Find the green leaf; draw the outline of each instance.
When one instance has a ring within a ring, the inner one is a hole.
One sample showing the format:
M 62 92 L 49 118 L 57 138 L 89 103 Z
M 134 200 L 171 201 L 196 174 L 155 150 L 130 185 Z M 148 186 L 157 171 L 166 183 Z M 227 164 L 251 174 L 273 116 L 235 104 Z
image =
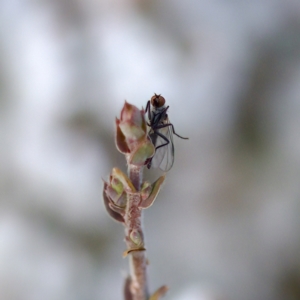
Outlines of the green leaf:
M 155 148 L 153 144 L 147 139 L 146 139 L 136 147 L 135 151 L 131 154 L 129 161 L 129 163 L 138 166 L 142 166 L 144 165 L 146 160 L 151 157 L 155 154 Z

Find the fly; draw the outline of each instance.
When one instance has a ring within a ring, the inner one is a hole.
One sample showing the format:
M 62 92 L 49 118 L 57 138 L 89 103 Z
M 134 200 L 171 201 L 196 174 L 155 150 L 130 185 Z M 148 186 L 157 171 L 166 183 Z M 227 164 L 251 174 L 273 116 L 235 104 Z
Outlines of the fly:
M 165 99 L 160 95 L 154 94 L 151 99 L 147 103 L 145 113 L 149 112 L 148 113 L 148 125 L 150 129 L 148 134 L 152 142 L 155 147 L 155 153 L 153 157 L 146 160 L 145 164 L 146 164 L 149 170 L 151 167 L 158 168 L 158 167 L 163 171 L 169 171 L 173 165 L 174 161 L 174 154 L 173 133 L 177 136 L 182 139 L 189 139 L 176 134 L 173 124 L 169 122 L 167 111 L 169 108 L 169 106 L 165 106 Z

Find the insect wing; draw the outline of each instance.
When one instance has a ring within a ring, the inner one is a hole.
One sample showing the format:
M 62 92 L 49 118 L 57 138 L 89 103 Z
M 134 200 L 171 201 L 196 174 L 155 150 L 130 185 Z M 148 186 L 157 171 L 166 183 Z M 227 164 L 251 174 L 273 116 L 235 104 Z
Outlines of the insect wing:
M 163 171 L 169 171 L 173 165 L 174 161 L 174 153 L 173 134 L 171 130 L 171 126 L 166 126 L 166 127 L 159 129 L 158 132 L 166 138 L 169 142 L 167 145 L 163 146 L 156 150 L 155 154 L 152 160 L 151 165 L 153 168 L 159 168 Z M 153 132 L 151 133 L 150 131 L 150 137 L 156 148 L 157 147 L 166 144 L 167 141 L 160 136 Z

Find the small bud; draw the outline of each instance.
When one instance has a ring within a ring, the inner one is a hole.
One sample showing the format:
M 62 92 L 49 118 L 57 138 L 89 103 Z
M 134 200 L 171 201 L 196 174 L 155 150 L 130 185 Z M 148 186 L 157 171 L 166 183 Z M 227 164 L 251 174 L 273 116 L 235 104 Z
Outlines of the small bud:
M 149 197 L 152 190 L 152 186 L 150 182 L 147 181 L 143 182 L 143 183 L 141 187 L 141 197 L 142 201 L 146 200 Z
M 125 206 L 123 207 L 117 205 L 113 202 L 112 201 L 109 203 L 109 207 L 112 208 L 110 209 L 117 213 L 121 215 L 124 218 L 126 212 L 125 211 L 126 206 L 125 208 Z
M 121 121 L 124 122 L 130 121 L 131 122 L 136 125 L 141 127 L 143 122 L 143 115 L 142 117 L 141 112 L 136 106 L 129 104 L 126 100 L 125 103 L 122 109 L 121 114 Z
M 112 180 L 116 179 L 121 182 L 125 190 L 132 192 L 136 192 L 136 190 L 130 179 L 119 169 L 117 168 L 113 168 L 111 176 Z
M 142 128 L 135 125 L 129 122 L 123 122 L 125 123 L 120 123 L 119 126 L 126 139 L 126 145 L 127 143 L 129 150 L 130 148 L 130 152 L 134 150 L 138 142 L 144 137 L 145 137 L 145 133 L 142 129 Z
M 114 177 L 111 176 L 111 181 L 110 183 L 112 187 L 116 192 L 118 194 L 122 194 L 124 190 L 123 184 L 122 183 L 118 178 Z
M 125 154 L 134 151 L 136 147 L 143 139 L 147 139 L 147 128 L 143 110 L 139 110 L 136 106 L 130 104 L 125 101 L 124 107 L 121 112 L 120 120 L 116 118 L 116 146 L 120 152 Z
M 109 184 L 106 182 L 104 182 L 103 193 L 103 198 L 105 207 L 109 215 L 116 221 L 123 223 L 126 223 L 122 214 L 122 210 L 118 211 L 117 211 L 112 207 L 114 206 L 113 203 L 109 197 L 107 192 Z
M 126 141 L 126 137 L 125 136 L 120 128 L 120 120 L 116 118 L 116 135 L 115 140 L 116 146 L 119 152 L 124 153 L 122 154 L 130 153 L 130 150 L 128 146 Z
M 124 191 L 119 198 L 115 201 L 114 202 L 116 205 L 122 208 L 126 208 L 125 207 L 127 203 L 127 195 Z
M 127 199 L 127 195 L 124 191 L 122 194 L 117 194 L 113 188 L 109 185 L 108 186 L 106 190 L 106 193 L 109 198 L 113 203 L 114 204 L 119 207 L 124 208 L 126 205 Z
M 129 238 L 130 236 L 131 241 L 136 245 L 138 246 L 142 246 L 143 244 L 143 239 L 142 234 L 138 231 L 134 229 L 130 232 Z
M 144 187 L 144 192 L 143 189 L 141 193 L 142 197 L 142 200 L 140 204 L 139 203 L 139 208 L 145 209 L 151 206 L 154 202 L 156 198 L 165 179 L 165 175 L 164 175 L 160 177 L 151 185 L 151 190 L 149 193 L 149 186 Z M 148 194 L 147 193 L 150 195 L 146 198 L 144 197 Z
M 106 188 L 106 194 L 108 197 L 113 203 L 111 203 L 112 210 L 113 208 L 115 211 L 114 207 L 112 207 L 112 204 L 119 207 L 125 207 L 126 205 L 127 197 L 126 199 L 126 194 L 124 190 L 124 187 L 122 183 L 118 178 L 111 175 L 110 176 L 110 181 Z
M 111 185 L 108 184 L 106 191 L 107 196 L 114 202 L 118 201 L 118 200 L 120 196 L 120 194 L 119 194 L 113 189 Z
M 141 166 L 145 165 L 145 161 L 149 158 L 153 156 L 155 153 L 155 148 L 153 144 L 147 138 L 146 140 L 138 145 L 135 150 L 131 155 L 129 159 L 129 163 L 137 166 Z

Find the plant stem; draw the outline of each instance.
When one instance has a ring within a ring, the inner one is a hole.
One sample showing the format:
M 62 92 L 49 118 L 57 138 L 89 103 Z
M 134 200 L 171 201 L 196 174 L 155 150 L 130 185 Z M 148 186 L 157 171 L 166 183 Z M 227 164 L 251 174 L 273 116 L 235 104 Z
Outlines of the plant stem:
M 128 175 L 131 181 L 135 187 L 138 192 L 140 189 L 143 177 L 143 170 L 144 166 L 140 167 L 141 166 L 130 165 L 129 163 L 128 168 Z
M 133 251 L 129 253 L 130 273 L 131 280 L 130 289 L 132 294 L 133 300 L 147 300 L 149 297 L 146 269 L 147 269 L 147 265 L 144 248 L 144 242 L 142 224 L 141 220 L 142 216 L 142 211 L 138 206 L 141 200 L 139 191 L 142 183 L 143 167 L 139 167 L 128 164 L 128 174 L 131 181 L 135 187 L 137 191 L 136 193 L 128 193 L 127 196 L 128 197 L 127 202 L 125 218 L 125 229 L 127 248 L 130 249 L 141 249 L 141 251 Z M 140 239 L 139 245 L 134 245 L 129 235 L 133 232 L 137 232 Z
M 145 253 L 143 252 L 139 252 L 135 251 L 137 252 L 132 252 L 130 258 L 129 263 L 130 261 L 131 277 L 132 281 L 131 282 L 131 289 L 133 297 L 133 300 L 147 300 L 149 297 L 146 272 L 146 264 Z

